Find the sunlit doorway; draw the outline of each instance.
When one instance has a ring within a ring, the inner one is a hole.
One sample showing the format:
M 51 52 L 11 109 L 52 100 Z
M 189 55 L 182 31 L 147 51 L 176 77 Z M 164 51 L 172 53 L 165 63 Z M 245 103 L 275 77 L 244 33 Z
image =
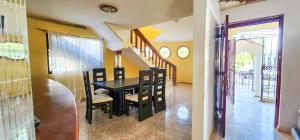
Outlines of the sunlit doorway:
M 251 25 L 246 24 L 243 26 L 230 28 L 228 37 L 229 39 L 229 49 L 228 53 L 229 57 L 229 72 L 228 79 L 229 79 L 226 116 L 226 130 L 225 139 L 229 140 L 240 139 L 238 140 L 249 139 L 258 139 L 256 140 L 265 139 L 280 139 L 278 133 L 274 129 L 276 106 L 276 98 L 278 86 L 277 87 L 278 79 L 278 58 L 280 47 L 280 41 L 281 37 L 280 32 L 280 22 L 276 21 Z

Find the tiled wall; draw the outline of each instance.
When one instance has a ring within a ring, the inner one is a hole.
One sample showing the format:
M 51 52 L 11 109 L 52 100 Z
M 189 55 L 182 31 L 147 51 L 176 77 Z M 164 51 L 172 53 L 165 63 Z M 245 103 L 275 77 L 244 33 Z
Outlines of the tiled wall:
M 30 68 L 29 61 L 28 45 L 27 36 L 27 26 L 26 7 L 25 0 L 0 0 L 0 15 L 5 18 L 0 18 L 0 80 L 0 140 L 8 140 L 13 139 L 20 140 L 35 139 L 34 118 L 33 111 Z

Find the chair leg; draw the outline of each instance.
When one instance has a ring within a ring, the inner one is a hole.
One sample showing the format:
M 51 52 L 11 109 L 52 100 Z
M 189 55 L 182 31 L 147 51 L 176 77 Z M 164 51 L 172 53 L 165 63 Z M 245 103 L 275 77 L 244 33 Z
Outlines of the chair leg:
M 85 118 L 88 119 L 88 108 L 89 108 L 87 103 L 86 105 L 86 111 Z
M 126 115 L 129 116 L 129 104 L 127 100 L 125 101 L 126 105 Z
M 88 114 L 88 121 L 90 125 L 92 121 L 92 107 L 89 107 Z
M 109 105 L 109 118 L 112 119 L 113 117 L 113 102 L 110 102 Z

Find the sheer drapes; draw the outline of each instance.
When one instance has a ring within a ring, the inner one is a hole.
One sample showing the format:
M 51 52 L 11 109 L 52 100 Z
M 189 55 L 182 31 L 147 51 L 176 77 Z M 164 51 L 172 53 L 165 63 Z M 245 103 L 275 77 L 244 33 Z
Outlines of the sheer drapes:
M 33 111 L 33 103 L 32 96 L 31 79 L 29 59 L 29 50 L 27 36 L 27 28 L 26 5 L 25 0 L 0 0 L 0 140 L 34 140 L 35 138 L 34 116 Z
M 71 36 L 55 33 L 48 33 L 49 45 L 49 67 L 52 72 L 53 79 L 60 82 L 69 88 L 73 93 L 76 100 L 78 101 L 84 97 L 84 89 L 82 76 L 82 72 L 89 69 L 102 67 L 103 54 L 103 50 L 102 41 L 97 39 L 84 38 L 80 37 Z

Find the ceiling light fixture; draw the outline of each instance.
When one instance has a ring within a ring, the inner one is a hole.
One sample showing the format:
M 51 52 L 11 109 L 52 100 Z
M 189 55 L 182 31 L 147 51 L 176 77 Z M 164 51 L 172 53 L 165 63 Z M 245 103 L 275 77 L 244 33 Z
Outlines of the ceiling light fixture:
M 97 7 L 99 7 L 101 11 L 108 13 L 115 13 L 119 10 L 118 9 L 117 7 L 110 4 L 104 3 L 101 4 Z

